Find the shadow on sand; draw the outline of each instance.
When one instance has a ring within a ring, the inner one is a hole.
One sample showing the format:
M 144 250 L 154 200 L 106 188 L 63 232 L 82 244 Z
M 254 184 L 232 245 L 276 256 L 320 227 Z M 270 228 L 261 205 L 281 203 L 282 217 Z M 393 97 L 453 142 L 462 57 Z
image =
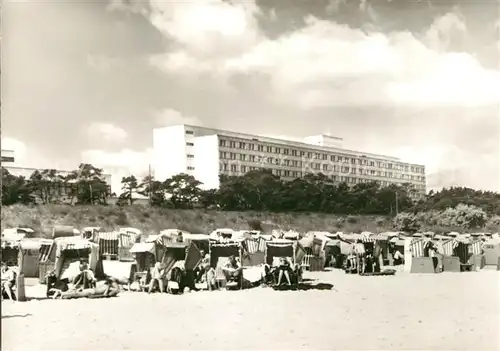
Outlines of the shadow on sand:
M 274 290 L 285 291 L 298 291 L 319 290 L 335 290 L 333 285 L 327 283 L 307 284 L 303 282 L 294 287 L 291 287 L 286 285 L 276 286 L 273 287 Z
M 19 318 L 32 316 L 33 315 L 28 313 L 26 314 L 17 314 L 4 316 L 0 317 L 3 319 L 14 318 Z

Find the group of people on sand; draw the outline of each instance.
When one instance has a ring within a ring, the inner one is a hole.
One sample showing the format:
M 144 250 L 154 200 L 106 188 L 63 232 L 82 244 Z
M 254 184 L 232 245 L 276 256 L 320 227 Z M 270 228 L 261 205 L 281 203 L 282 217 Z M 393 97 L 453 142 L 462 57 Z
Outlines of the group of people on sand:
M 152 270 L 138 279 L 143 279 L 143 282 L 136 282 L 135 286 L 131 286 L 129 290 L 144 291 L 151 293 L 157 291 L 161 293 L 173 293 L 184 292 L 187 288 L 191 291 L 199 291 L 195 284 L 203 284 L 207 290 L 212 291 L 218 289 L 220 281 L 225 281 L 225 287 L 232 289 L 240 289 L 244 287 L 243 268 L 238 259 L 233 255 L 229 256 L 225 264 L 219 269 L 223 276 L 217 276 L 217 271 L 211 264 L 209 255 L 203 250 L 201 250 L 202 259 L 195 269 L 191 271 L 186 269 L 184 261 L 176 261 L 168 273 L 166 271 L 166 265 L 160 262 L 156 262 Z M 293 270 L 289 261 L 285 258 L 281 258 L 278 266 L 272 267 L 266 264 L 263 271 L 262 279 L 254 284 L 258 285 L 261 283 L 272 285 L 276 283 L 275 277 L 277 277 L 277 285 L 285 284 L 290 286 L 293 282 L 292 276 Z
M 116 296 L 120 290 L 118 282 L 115 278 L 105 275 L 103 279 L 99 281 L 95 276 L 94 272 L 89 267 L 88 263 L 84 260 L 80 260 L 79 265 L 79 273 L 73 278 L 70 289 L 69 279 L 58 279 L 54 271 L 49 272 L 47 276 L 47 297 L 55 299 L 59 298 L 64 299 L 84 297 L 94 298 L 99 297 L 107 297 Z
M 217 288 L 217 281 L 216 270 L 210 265 L 210 256 L 201 249 L 201 260 L 197 267 L 193 270 L 186 269 L 184 261 L 176 261 L 168 273 L 166 271 L 166 265 L 160 262 L 156 262 L 151 272 L 150 276 L 144 276 L 140 278 L 150 282 L 145 289 L 149 294 L 155 291 L 173 293 L 182 292 L 187 288 L 194 291 L 200 290 L 196 286 L 197 283 L 206 284 L 207 290 L 213 290 Z M 241 287 L 242 279 L 242 268 L 235 256 L 230 256 L 227 262 L 222 268 L 227 285 Z M 131 287 L 131 290 L 142 290 L 144 289 Z M 145 286 L 144 282 L 138 286 Z

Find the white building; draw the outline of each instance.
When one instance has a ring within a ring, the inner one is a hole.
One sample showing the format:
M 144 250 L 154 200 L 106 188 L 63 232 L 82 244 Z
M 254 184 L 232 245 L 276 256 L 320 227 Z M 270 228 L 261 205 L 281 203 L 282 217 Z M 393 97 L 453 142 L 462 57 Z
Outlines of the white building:
M 366 182 L 377 181 L 386 186 L 392 183 L 399 184 L 409 183 L 413 185 L 416 199 L 426 193 L 425 166 L 405 163 L 397 158 L 351 150 L 342 149 L 342 139 L 326 135 L 321 135 L 305 138 L 303 142 L 286 140 L 189 125 L 177 125 L 153 129 L 153 166 L 156 179 L 163 180 L 180 173 L 185 173 L 193 176 L 203 183 L 203 189 L 219 188 L 219 175 L 240 175 L 256 169 L 268 169 L 285 180 L 291 180 L 309 173 L 322 173 L 328 176 L 335 182 L 345 182 L 350 185 Z

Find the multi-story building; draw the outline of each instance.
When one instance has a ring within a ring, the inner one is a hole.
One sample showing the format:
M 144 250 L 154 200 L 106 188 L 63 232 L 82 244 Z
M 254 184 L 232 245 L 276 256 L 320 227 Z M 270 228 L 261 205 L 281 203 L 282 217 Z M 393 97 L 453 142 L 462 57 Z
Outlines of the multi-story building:
M 15 161 L 14 154 L 15 153 L 11 150 L 7 150 L 1 149 L 1 162 L 4 163 L 11 163 Z
M 425 166 L 403 162 L 398 158 L 352 150 L 342 149 L 342 139 L 326 135 L 319 135 L 305 138 L 303 142 L 293 141 L 247 134 L 189 125 L 177 125 L 153 129 L 153 165 L 156 178 L 162 180 L 180 173 L 190 174 L 203 183 L 203 189 L 219 188 L 219 175 L 241 175 L 253 170 L 268 169 L 285 180 L 292 180 L 308 173 L 323 173 L 336 182 L 344 182 L 350 185 L 374 181 L 378 181 L 382 186 L 410 183 L 413 188 L 413 196 L 417 199 L 425 195 L 426 189 Z

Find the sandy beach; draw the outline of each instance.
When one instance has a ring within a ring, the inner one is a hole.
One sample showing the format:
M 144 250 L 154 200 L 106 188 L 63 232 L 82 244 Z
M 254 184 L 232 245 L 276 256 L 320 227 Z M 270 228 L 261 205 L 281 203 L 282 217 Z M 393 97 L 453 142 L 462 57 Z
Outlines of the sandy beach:
M 240 291 L 192 292 L 181 296 L 122 292 L 117 298 L 94 300 L 33 300 L 22 303 L 2 302 L 2 350 L 44 350 L 69 349 L 92 350 L 119 349 L 355 349 L 377 349 L 398 350 L 409 349 L 432 350 L 500 350 L 500 271 L 484 270 L 480 272 L 420 275 L 401 273 L 391 277 L 366 277 L 345 275 L 342 271 L 306 273 L 312 284 L 329 283 L 334 285 L 334 290 L 280 291 L 264 288 Z M 43 295 L 43 287 L 31 286 L 26 288 L 28 296 Z

